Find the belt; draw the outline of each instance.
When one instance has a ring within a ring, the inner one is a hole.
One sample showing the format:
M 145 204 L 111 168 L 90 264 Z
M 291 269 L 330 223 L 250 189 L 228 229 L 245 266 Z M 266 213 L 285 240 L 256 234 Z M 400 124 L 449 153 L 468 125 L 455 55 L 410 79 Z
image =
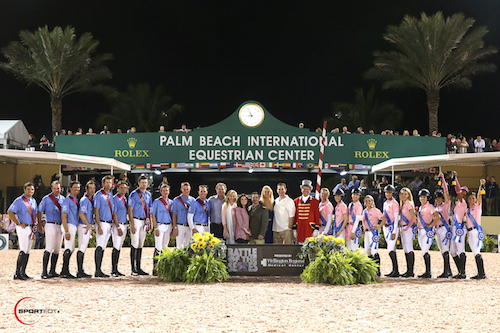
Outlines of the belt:
M 437 226 L 437 228 L 445 227 L 445 225 L 439 225 L 441 226 Z
M 53 224 L 59 224 L 61 223 L 51 222 L 47 221 L 46 223 Z
M 162 224 L 171 224 L 171 222 L 158 222 L 157 220 L 157 223 Z
M 477 228 L 473 227 L 470 227 L 472 228 L 467 228 L 468 231 L 471 231 Z
M 135 219 L 142 220 L 142 221 L 146 220 L 146 218 L 136 217 L 133 218 Z
M 100 222 L 106 223 L 110 223 L 113 221 L 105 221 L 101 220 Z
M 128 222 L 119 222 L 119 224 L 124 225 L 128 225 Z
M 189 225 L 187 224 L 181 224 L 177 223 L 177 226 L 181 225 L 179 226 L 184 226 L 189 227 Z
M 195 225 L 202 226 L 208 226 L 208 224 L 195 223 Z

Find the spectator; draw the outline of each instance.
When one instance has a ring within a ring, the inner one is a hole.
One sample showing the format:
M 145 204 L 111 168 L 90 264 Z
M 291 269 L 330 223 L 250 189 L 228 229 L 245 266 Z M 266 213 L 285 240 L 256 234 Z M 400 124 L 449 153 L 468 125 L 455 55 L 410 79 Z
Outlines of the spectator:
M 93 132 L 93 129 L 91 128 L 89 128 L 87 133 L 85 134 L 88 135 L 94 135 L 97 133 Z
M 136 133 L 136 128 L 135 127 L 131 127 L 130 129 L 130 133 Z
M 419 134 L 417 129 L 414 129 L 412 135 L 416 137 L 420 137 L 420 134 Z
M 480 153 L 484 152 L 485 144 L 485 142 L 479 134 L 476 139 L 473 143 L 474 145 L 474 152 L 479 153 Z
M 493 139 L 491 143 L 492 149 L 492 151 L 498 151 L 497 144 L 498 146 L 498 143 L 496 139 Z
M 78 131 L 74 134 L 77 135 L 83 135 L 83 130 L 80 126 L 77 130 Z
M 360 184 L 360 181 L 359 181 L 357 176 L 353 174 L 352 179 L 349 183 L 347 187 L 347 189 L 353 191 L 351 190 L 355 189 L 359 188 Z
M 400 134 L 399 131 L 394 131 L 394 135 L 397 136 L 401 135 Z
M 174 132 L 182 132 L 187 133 L 193 130 L 190 129 L 189 130 L 185 124 L 182 124 L 180 129 L 174 129 Z
M 109 131 L 107 125 L 105 125 L 104 124 L 103 129 L 99 134 L 108 134 Z
M 498 190 L 498 186 L 496 183 L 495 176 L 490 176 L 492 177 L 487 177 L 486 190 L 486 215 L 495 215 L 494 209 L 494 202 L 496 198 L 496 194 Z
M 403 132 L 403 136 L 409 136 L 409 131 L 405 129 Z
M 498 141 L 496 145 L 496 150 L 499 151 L 500 151 L 500 141 Z
M 347 182 L 345 178 L 341 178 L 341 182 L 335 186 L 333 190 L 332 189 L 332 193 L 335 193 L 339 188 L 345 191 L 346 189 L 347 191 Z
M 13 234 L 16 230 L 16 225 L 13 221 L 9 219 L 8 214 L 5 214 L 0 222 L 0 233 L 5 234 L 9 234 L 9 241 L 12 241 L 12 248 L 17 248 L 17 236 Z
M 157 131 L 161 133 L 165 132 L 165 128 L 162 124 L 159 128 L 159 131 Z
M 249 201 L 247 195 L 243 193 L 239 197 L 237 201 L 237 207 L 235 210 L 234 231 L 235 243 L 248 243 L 250 238 L 251 234 L 249 226 L 249 217 L 248 213 Z
M 40 150 L 47 151 L 48 149 L 49 142 L 45 135 L 44 134 L 40 140 L 39 147 L 40 145 Z
M 488 138 L 487 138 L 483 141 L 485 141 L 485 146 L 484 151 L 487 152 L 493 152 L 494 150 L 491 140 Z
M 61 129 L 61 131 L 60 135 L 67 135 L 67 133 L 65 129 Z
M 121 134 L 122 133 L 122 129 L 118 128 L 117 131 L 117 133 Z
M 347 126 L 343 126 L 342 131 L 343 134 L 350 134 L 352 133 L 348 131 L 348 127 Z
M 31 147 L 35 148 L 36 146 L 36 137 L 32 134 L 29 135 L 29 140 L 27 146 L 31 148 Z
M 332 129 L 331 133 L 340 133 L 340 131 L 338 127 L 333 129 Z
M 414 181 L 413 180 L 410 184 L 410 188 L 414 190 L 417 190 L 421 186 L 423 182 L 420 178 L 419 176 L 415 176 Z
M 375 134 L 374 130 L 372 129 L 370 129 L 369 132 L 369 134 Z
M 434 137 L 438 137 L 437 132 L 435 129 L 433 132 L 432 130 L 431 136 Z
M 471 137 L 468 142 L 468 148 L 467 152 L 470 153 L 474 153 L 474 141 L 473 137 Z
M 301 122 L 298 124 L 298 128 L 303 129 L 305 126 L 303 122 Z
M 458 148 L 458 143 L 454 135 L 449 134 L 448 137 L 446 145 L 448 155 L 449 154 L 455 154 Z
M 315 131 L 317 133 L 322 133 L 322 128 L 321 127 L 317 127 Z
M 70 130 L 68 130 L 67 135 L 73 135 L 73 132 Z
M 462 139 L 460 143 L 459 141 L 458 148 L 458 153 L 467 153 L 467 152 L 469 145 L 466 140 L 466 137 L 462 137 Z
M 357 134 L 364 134 L 363 128 L 361 126 L 357 127 L 357 128 L 355 132 Z

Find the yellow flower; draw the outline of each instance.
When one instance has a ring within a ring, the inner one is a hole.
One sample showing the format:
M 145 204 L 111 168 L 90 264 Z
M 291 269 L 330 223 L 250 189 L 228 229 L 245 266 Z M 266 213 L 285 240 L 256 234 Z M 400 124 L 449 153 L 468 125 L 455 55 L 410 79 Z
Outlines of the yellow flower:
M 208 242 L 209 241 L 209 237 L 205 235 L 204 236 L 203 235 L 201 239 L 205 242 Z
M 192 250 L 196 250 L 197 246 L 197 244 L 196 243 L 192 243 L 191 246 Z
M 315 242 L 315 238 L 314 237 L 310 237 L 306 239 L 308 240 L 306 241 L 311 242 Z
M 198 241 L 202 238 L 201 234 L 197 233 L 193 235 L 193 238 L 197 241 Z
M 206 244 L 206 243 L 202 241 L 198 243 L 198 247 L 200 248 L 204 248 Z
M 212 234 L 208 232 L 204 232 L 203 235 L 210 236 L 214 237 L 213 236 Z
M 220 240 L 219 239 L 214 237 L 211 241 L 212 243 L 213 241 L 215 246 L 216 245 L 220 243 Z
M 210 242 L 209 248 L 213 248 L 215 246 L 211 243 Z
M 345 244 L 345 239 L 341 238 L 340 240 L 342 244 Z
M 335 243 L 338 244 L 339 244 L 341 239 L 339 238 L 335 238 Z

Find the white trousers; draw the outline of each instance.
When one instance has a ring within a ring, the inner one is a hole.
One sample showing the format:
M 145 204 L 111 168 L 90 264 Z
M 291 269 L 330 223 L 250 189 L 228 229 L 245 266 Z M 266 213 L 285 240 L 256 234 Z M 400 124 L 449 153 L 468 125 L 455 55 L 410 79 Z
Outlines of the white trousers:
M 345 240 L 346 236 L 345 237 L 346 231 L 345 227 L 340 233 L 337 234 L 339 235 L 334 237 L 339 238 L 340 238 Z
M 31 237 L 32 229 L 31 230 L 31 225 L 28 225 L 24 228 L 18 225 L 16 227 L 16 231 L 18 238 L 20 251 L 22 251 L 27 254 L 29 254 L 32 246 L 33 240 Z
M 147 233 L 144 229 L 145 220 L 141 220 L 137 219 L 134 218 L 134 223 L 136 230 L 135 234 L 131 232 L 131 246 L 132 246 L 137 249 L 138 248 L 142 248 L 144 243 L 145 238 Z
M 475 256 L 480 253 L 481 248 L 480 247 L 480 243 L 478 247 L 479 235 L 479 233 L 477 229 L 472 229 L 474 230 L 469 231 L 467 236 L 468 242 L 472 252 L 474 255 Z
M 210 232 L 210 229 L 209 225 L 205 226 L 201 225 L 194 225 L 195 229 L 201 234 L 205 233 L 206 232 Z
M 65 231 L 63 225 L 60 226 L 61 232 L 64 236 L 63 235 L 64 241 L 64 248 L 65 250 L 69 249 L 72 254 L 75 248 L 75 243 L 77 231 L 77 226 L 69 223 L 67 224 L 69 235 L 70 233 L 70 238 L 68 241 L 65 237 Z
M 395 223 L 394 225 L 394 229 L 392 233 L 389 232 L 389 227 L 384 226 L 383 228 L 383 232 L 386 240 L 387 246 L 387 250 L 388 252 L 395 251 L 397 241 L 398 237 L 398 227 Z M 394 235 L 394 239 L 392 239 L 392 235 Z
M 178 235 L 176 238 L 176 247 L 179 249 L 183 248 L 184 246 L 188 244 L 192 233 L 190 227 L 187 225 L 181 225 L 177 224 L 178 230 Z
M 355 251 L 359 248 L 359 244 L 355 242 L 355 239 L 349 239 L 351 240 L 346 240 L 346 247 L 351 251 Z
M 78 250 L 84 253 L 85 253 L 86 250 L 92 233 L 90 229 L 86 233 L 85 230 L 85 224 L 79 224 L 77 228 L 78 240 L 78 246 L 79 246 Z
M 447 230 L 445 226 L 440 226 L 442 227 L 438 227 L 435 229 L 436 233 L 436 241 L 441 253 L 449 252 L 452 239 L 448 239 L 446 238 Z
M 116 250 L 121 250 L 122 247 L 127 234 L 127 224 L 123 224 L 119 223 L 119 227 L 116 227 L 114 223 L 111 228 L 111 234 L 112 238 L 113 246 Z M 118 229 L 122 229 L 122 236 L 118 236 Z
M 413 242 L 414 236 L 412 227 L 409 227 L 406 231 L 404 230 L 408 227 L 406 226 L 402 226 L 401 228 L 400 226 L 401 234 L 401 240 L 404 252 L 406 253 L 410 253 L 414 251 L 413 244 Z
M 170 236 L 172 231 L 172 226 L 171 224 L 161 223 L 157 223 L 157 227 L 159 232 L 159 236 L 155 236 L 155 249 L 160 252 L 161 251 L 166 247 L 168 246 L 170 240 Z
M 50 253 L 59 254 L 62 244 L 62 234 L 61 230 L 62 224 L 45 223 L 45 240 L 46 242 L 45 251 L 48 251 Z
M 368 256 L 372 256 L 377 253 L 378 253 L 378 242 L 376 248 L 372 247 L 371 246 L 372 241 L 373 237 L 372 231 L 367 231 L 365 232 L 364 243 L 364 247 L 366 252 Z
M 421 250 L 423 255 L 424 255 L 429 252 L 429 250 L 432 244 L 432 240 L 427 237 L 427 233 L 425 229 L 424 228 L 420 228 L 418 232 L 418 239 Z
M 101 247 L 104 251 L 107 246 L 107 244 L 111 234 L 111 223 L 106 223 L 101 221 L 100 223 L 103 233 L 101 236 L 97 230 L 96 234 L 96 247 Z
M 463 227 L 464 235 L 462 235 L 460 241 L 454 241 L 453 238 L 455 238 L 456 234 L 456 229 L 457 229 L 453 224 L 452 229 L 452 238 L 450 246 L 450 254 L 454 257 L 460 255 L 461 253 L 465 253 L 465 240 L 467 232 L 466 226 Z

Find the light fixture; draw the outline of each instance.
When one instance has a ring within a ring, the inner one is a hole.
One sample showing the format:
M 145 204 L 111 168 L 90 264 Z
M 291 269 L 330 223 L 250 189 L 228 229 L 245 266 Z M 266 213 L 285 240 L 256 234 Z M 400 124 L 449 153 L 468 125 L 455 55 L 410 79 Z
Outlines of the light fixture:
M 340 174 L 341 176 L 345 176 L 347 173 L 347 171 L 345 170 L 341 171 Z
M 253 173 L 253 169 L 251 166 L 248 170 L 248 173 L 252 174 Z
M 161 175 L 161 171 L 157 169 L 158 170 L 156 170 L 153 172 L 157 175 Z

